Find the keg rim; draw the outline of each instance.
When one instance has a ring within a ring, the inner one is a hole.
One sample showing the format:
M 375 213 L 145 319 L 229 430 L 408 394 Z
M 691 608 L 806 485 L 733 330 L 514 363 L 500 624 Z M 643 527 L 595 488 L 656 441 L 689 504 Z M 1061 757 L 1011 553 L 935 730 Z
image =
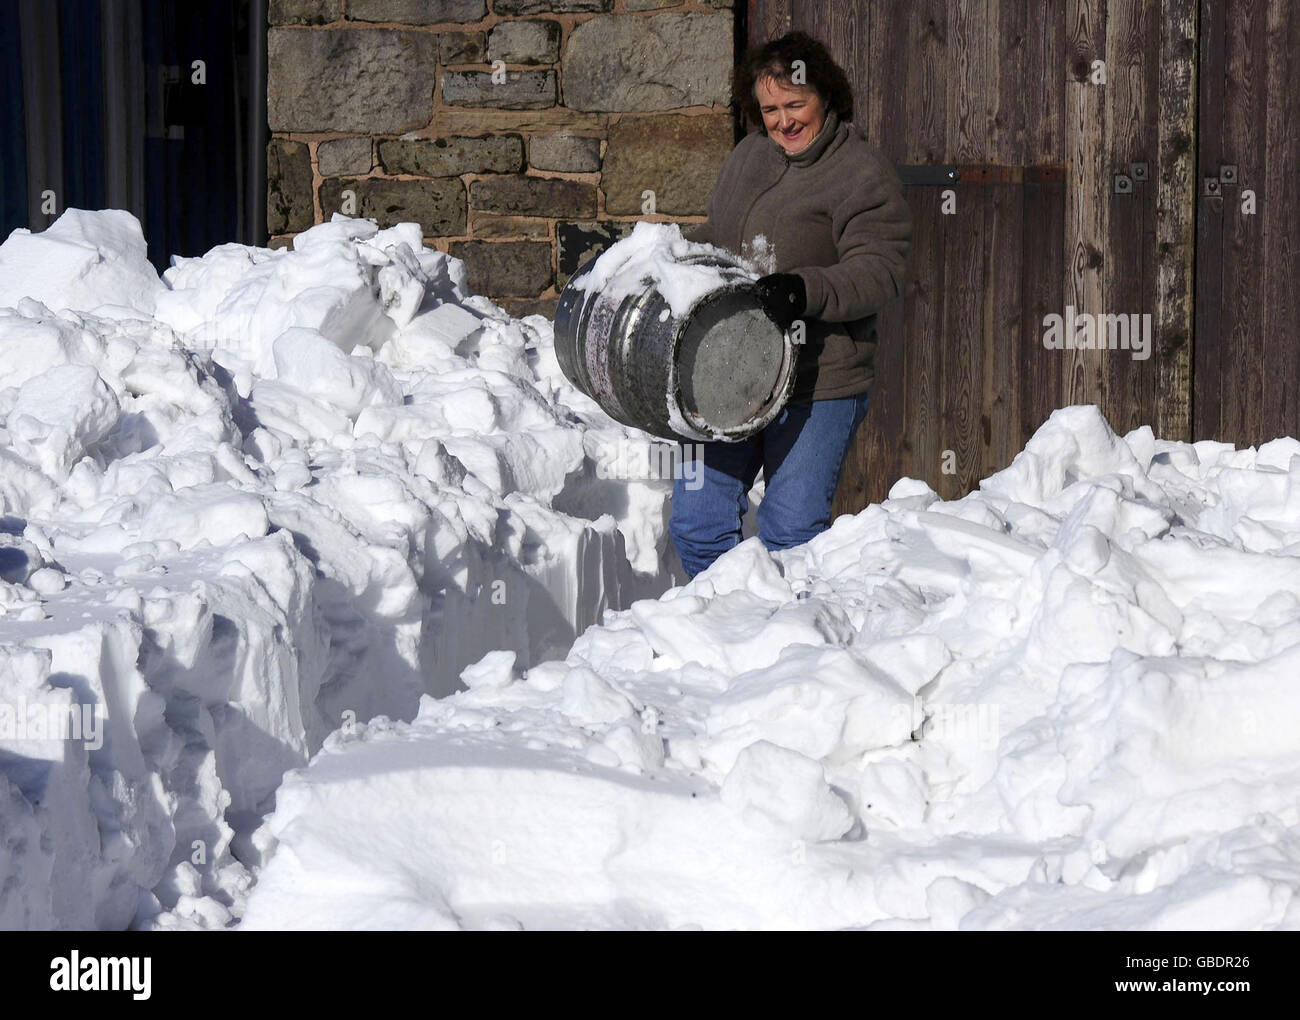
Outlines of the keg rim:
M 763 309 L 764 315 L 778 331 L 782 339 L 782 358 L 775 385 L 766 398 L 770 403 L 766 410 L 742 424 L 723 429 L 711 425 L 684 405 L 678 365 L 681 343 L 687 327 L 703 306 L 730 298 L 734 294 L 757 294 L 754 283 L 742 266 L 736 265 L 736 269 L 746 272 L 744 279 L 730 282 L 703 295 L 691 305 L 686 314 L 677 319 L 677 326 L 672 337 L 668 365 L 668 391 L 678 418 L 697 434 L 688 438 L 710 441 L 739 442 L 751 436 L 769 424 L 783 409 L 793 388 L 798 354 L 786 331 Z

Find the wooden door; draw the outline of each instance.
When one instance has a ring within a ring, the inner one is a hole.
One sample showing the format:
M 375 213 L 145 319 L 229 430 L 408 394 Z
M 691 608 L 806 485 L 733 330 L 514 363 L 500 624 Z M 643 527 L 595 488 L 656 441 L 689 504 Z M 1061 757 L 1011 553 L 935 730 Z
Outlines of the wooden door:
M 1300 97 L 1300 12 L 1291 0 L 1201 0 L 1197 199 L 1196 317 L 1193 399 L 1195 437 L 1251 446 L 1281 435 L 1300 436 L 1300 333 L 1297 288 L 1300 283 L 1300 183 L 1300 129 L 1295 120 Z

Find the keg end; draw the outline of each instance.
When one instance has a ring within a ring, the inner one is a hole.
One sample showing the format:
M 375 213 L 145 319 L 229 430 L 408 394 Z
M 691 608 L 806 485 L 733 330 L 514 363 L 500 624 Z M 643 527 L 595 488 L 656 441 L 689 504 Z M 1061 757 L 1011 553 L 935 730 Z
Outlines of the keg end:
M 724 440 L 740 440 L 762 428 L 781 409 L 793 384 L 794 354 L 789 338 L 762 308 L 750 286 L 721 290 L 701 301 L 686 319 L 679 334 L 676 361 L 676 393 L 685 423 L 709 437 Z

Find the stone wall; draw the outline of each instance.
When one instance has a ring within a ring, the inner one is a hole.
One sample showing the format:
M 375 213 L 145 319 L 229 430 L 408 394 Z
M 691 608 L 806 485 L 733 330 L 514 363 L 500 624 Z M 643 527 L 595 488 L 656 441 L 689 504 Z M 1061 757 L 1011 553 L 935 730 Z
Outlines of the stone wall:
M 587 255 L 627 232 L 638 219 L 693 221 L 701 218 L 719 166 L 736 141 L 730 86 L 733 61 L 733 0 L 271 0 L 269 7 L 268 80 L 268 228 L 275 246 L 337 211 L 376 218 L 382 226 L 405 220 L 421 223 L 427 243 L 465 260 L 471 285 L 517 314 L 553 311 L 558 290 Z

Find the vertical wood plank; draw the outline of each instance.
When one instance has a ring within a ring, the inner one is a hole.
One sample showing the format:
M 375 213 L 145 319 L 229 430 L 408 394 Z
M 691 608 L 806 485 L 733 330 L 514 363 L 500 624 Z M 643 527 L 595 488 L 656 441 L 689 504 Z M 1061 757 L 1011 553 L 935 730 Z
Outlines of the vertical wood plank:
M 1069 158 L 1066 235 L 1067 267 L 1066 300 L 1078 312 L 1099 314 L 1105 310 L 1103 251 L 1107 236 L 1109 178 L 1105 167 L 1104 88 L 1091 82 L 1093 60 L 1105 59 L 1107 0 L 1066 0 L 1068 24 L 1066 81 L 1067 107 L 1066 141 Z M 1071 404 L 1099 403 L 1102 397 L 1101 361 L 1095 350 L 1058 351 L 1064 365 L 1066 401 Z
M 1025 183 L 1022 188 L 1024 236 L 1021 267 L 1022 330 L 1018 339 L 1019 446 L 1035 432 L 1054 409 L 1067 403 L 1064 397 L 1065 364 L 1060 352 L 1045 349 L 1042 342 L 1045 315 L 1063 313 L 1066 293 L 1066 181 Z M 1044 0 L 1026 5 L 1026 163 L 1065 164 L 1071 156 L 1066 137 L 1067 83 L 1071 72 L 1068 43 L 1067 0 Z
M 1264 166 L 1256 196 L 1261 212 L 1252 217 L 1242 215 L 1239 202 L 1234 214 L 1242 219 L 1258 221 L 1262 229 L 1261 336 L 1249 352 L 1253 359 L 1264 364 L 1262 414 L 1253 439 L 1258 443 L 1280 435 L 1300 435 L 1300 304 L 1296 296 L 1296 284 L 1300 277 L 1300 249 L 1295 218 L 1300 210 L 1300 187 L 1295 176 L 1300 165 L 1300 132 L 1296 125 L 1297 106 L 1300 102 L 1300 21 L 1293 2 L 1270 0 L 1267 7 L 1265 44 L 1266 112 L 1263 126 L 1266 139 Z M 1254 183 L 1246 177 L 1246 187 Z
M 1201 0 L 1199 22 L 1198 114 L 1195 187 L 1197 218 L 1195 249 L 1195 336 L 1192 354 L 1193 374 L 1193 439 L 1219 438 L 1225 382 L 1222 367 L 1224 341 L 1222 315 L 1223 287 L 1223 200 L 1203 195 L 1203 178 L 1216 175 L 1222 152 L 1226 74 L 1225 42 L 1227 13 L 1225 5 L 1211 0 Z
M 1197 190 L 1195 142 L 1196 132 L 1194 99 L 1198 85 L 1196 58 L 1199 19 L 1196 0 L 1161 0 L 1158 88 L 1158 157 L 1152 168 L 1156 197 L 1156 235 L 1155 352 L 1156 387 L 1161 396 L 1152 425 L 1159 437 L 1183 441 L 1192 440 L 1192 334 L 1195 221 Z
M 948 77 L 946 127 L 946 150 L 951 162 L 976 163 L 987 161 L 989 137 L 988 97 L 990 89 L 988 58 L 986 43 L 988 25 L 986 0 L 953 0 L 947 6 L 950 69 Z
M 906 80 L 903 66 L 907 58 L 906 47 L 899 47 L 893 39 L 888 47 L 884 46 L 889 29 L 906 32 L 906 19 L 892 16 L 886 4 L 871 0 L 859 6 L 861 25 L 857 38 L 857 48 L 853 55 L 855 98 L 855 122 L 872 142 L 883 147 L 883 111 L 885 103 L 901 104 L 904 98 L 897 89 L 891 89 L 888 83 L 899 85 Z
M 1067 186 L 1065 181 L 1025 183 L 1022 190 L 1024 239 L 1021 275 L 1022 329 L 1018 351 L 1019 370 L 1017 376 L 1020 401 L 1019 411 L 1021 444 L 1038 429 L 1054 409 L 1064 404 L 1064 376 L 1061 371 L 1061 352 L 1043 346 L 1044 317 L 1049 314 L 1060 314 L 1064 305 L 1066 282 L 1066 251 L 1060 241 L 1065 235 Z
M 919 0 L 905 6 L 907 17 L 907 44 L 910 54 L 906 74 L 905 105 L 902 116 L 889 116 L 894 108 L 887 107 L 882 125 L 886 148 L 891 154 L 903 152 L 902 162 L 917 164 L 949 162 L 946 141 L 947 84 L 949 73 L 946 9 L 942 0 Z
M 1021 290 L 1024 254 L 1024 192 L 1020 185 L 989 186 L 986 210 L 984 328 L 979 423 L 982 435 L 980 478 L 1006 467 L 1027 439 L 1020 428 L 1020 341 L 1024 328 Z
M 830 35 L 830 7 L 827 0 L 805 0 L 805 2 L 793 3 L 791 27 L 795 30 L 805 32 L 824 44 L 828 43 Z
M 1224 352 L 1229 355 L 1220 366 L 1232 383 L 1223 390 L 1220 438 L 1244 446 L 1256 442 L 1262 417 L 1264 356 L 1272 344 L 1262 333 L 1262 279 L 1271 267 L 1262 264 L 1261 216 L 1242 216 L 1236 201 L 1241 187 L 1224 188 L 1222 203 Z M 1265 0 L 1232 0 L 1225 26 L 1225 58 L 1224 131 L 1216 150 L 1222 154 L 1210 171 L 1217 177 L 1220 163 L 1237 163 L 1239 179 L 1262 182 L 1265 170 L 1266 69 L 1265 64 Z
M 981 459 L 977 477 L 981 478 L 1006 466 L 1021 446 L 1016 356 L 1022 324 L 1020 287 L 1023 252 L 1023 195 L 1020 185 L 1001 184 L 988 187 L 985 206 L 984 285 L 980 387 L 977 404 Z M 988 112 L 987 162 L 1016 166 L 1024 164 L 1026 111 L 1026 5 L 1010 0 L 986 0 L 984 39 L 987 67 L 985 104 Z
M 859 37 L 869 31 L 866 22 L 867 11 L 860 11 L 854 0 L 826 0 L 829 8 L 829 20 L 828 37 L 825 41 L 835 59 L 845 70 L 854 89 L 856 119 L 858 98 L 869 87 L 873 68 L 857 63 L 859 48 Z
M 791 30 L 791 0 L 750 0 L 748 32 L 749 46 L 759 45 L 784 34 Z
M 914 216 L 913 251 L 909 268 L 911 301 L 905 318 L 901 372 L 903 427 L 899 446 L 900 473 L 924 479 L 938 491 L 940 485 L 934 451 L 940 450 L 942 399 L 940 351 L 947 338 L 943 330 L 943 303 L 948 285 L 944 255 L 948 220 L 940 211 L 940 188 L 914 187 L 905 189 Z M 888 6 L 900 26 L 893 38 L 905 38 L 908 52 L 900 104 L 886 102 L 882 124 L 882 147 L 896 160 L 916 164 L 946 162 L 946 85 L 948 73 L 948 26 L 944 0 L 918 0 L 913 4 Z M 873 49 L 889 46 L 890 31 L 882 21 L 879 33 L 873 25 Z
M 992 73 L 990 79 L 990 96 L 994 104 L 989 129 L 989 161 L 1008 165 L 1025 165 L 1035 162 L 1030 156 L 1027 136 L 1031 99 L 1051 89 L 1044 89 L 1044 81 L 1029 78 L 1029 61 L 1031 49 L 1028 37 L 1029 5 L 1012 0 L 990 0 L 990 22 L 988 35 L 994 52 Z
M 1160 336 L 1158 331 L 1157 300 L 1158 251 L 1156 241 L 1156 222 L 1159 194 L 1159 127 L 1160 104 L 1159 89 L 1161 40 L 1162 34 L 1160 0 L 1141 4 L 1141 58 L 1143 70 L 1143 123 L 1142 154 L 1148 165 L 1148 178 L 1139 196 L 1142 208 L 1142 271 L 1140 284 L 1142 329 L 1150 322 L 1150 346 L 1148 360 L 1138 361 L 1129 356 L 1131 390 L 1130 405 L 1134 413 L 1125 429 L 1143 425 L 1156 427 L 1161 407 L 1167 396 L 1160 387 Z
M 904 433 L 902 470 L 908 475 L 924 479 L 938 491 L 937 468 L 928 451 L 940 449 L 941 411 L 940 350 L 944 340 L 944 302 L 948 287 L 944 251 L 949 239 L 945 225 L 952 217 L 940 213 L 940 198 L 938 188 L 908 188 L 907 194 L 914 213 L 912 275 L 909 291 L 912 298 L 906 321 L 902 379 Z
M 991 189 L 981 184 L 958 184 L 954 188 L 957 194 L 957 214 L 942 216 L 944 237 L 943 251 L 945 284 L 943 289 L 940 331 L 937 336 L 941 409 L 940 430 L 927 447 L 919 450 L 922 477 L 939 479 L 933 486 L 945 500 L 959 498 L 979 482 L 983 440 L 978 403 L 982 387 L 984 337 L 985 257 L 985 215 Z M 940 470 L 945 450 L 955 453 L 956 474 L 943 474 Z
M 1130 316 L 1151 313 L 1154 309 L 1143 286 L 1148 248 L 1146 209 L 1153 189 L 1148 182 L 1134 182 L 1129 194 L 1114 194 L 1113 174 L 1129 172 L 1132 162 L 1151 161 L 1154 153 L 1153 111 L 1147 109 L 1148 86 L 1157 68 L 1145 61 L 1146 22 L 1143 6 L 1133 0 L 1120 0 L 1109 5 L 1106 38 L 1107 83 L 1102 92 L 1105 115 L 1104 141 L 1107 161 L 1103 201 L 1109 205 L 1102 271 L 1106 313 L 1125 316 L 1126 329 Z M 1151 361 L 1135 361 L 1130 350 L 1098 351 L 1102 374 L 1101 408 L 1114 429 L 1121 433 L 1148 422 L 1156 401 L 1156 392 L 1146 377 Z M 1098 333 L 1098 344 L 1109 341 L 1109 329 Z
M 907 318 L 917 298 L 917 277 L 927 281 L 933 265 L 933 252 L 923 252 L 924 230 L 914 235 L 903 299 L 893 303 L 879 315 L 874 385 L 868 413 L 846 458 L 833 507 L 834 514 L 858 512 L 869 503 L 882 500 L 895 480 L 903 474 L 904 443 L 906 436 L 904 413 L 905 392 L 904 359 L 912 343 Z M 903 86 L 906 80 L 906 47 L 897 46 L 898 35 L 907 32 L 906 13 L 885 0 L 875 0 L 856 10 L 856 32 L 851 49 L 845 48 L 845 66 L 855 89 L 855 122 L 875 144 L 880 146 L 885 105 L 893 122 L 906 118 Z M 905 196 L 915 204 L 918 193 L 933 196 L 933 189 L 905 189 Z M 833 12 L 834 31 L 839 32 L 840 8 Z M 913 205 L 914 218 L 925 213 Z M 885 151 L 888 159 L 903 156 Z
M 905 339 L 909 329 L 907 319 L 915 309 L 919 293 L 925 286 L 926 276 L 906 283 L 903 299 L 891 303 L 880 315 L 878 321 L 879 338 L 875 359 L 876 380 L 872 389 L 868 413 L 846 458 L 832 509 L 833 517 L 845 513 L 857 513 L 870 503 L 883 501 L 894 482 L 904 474 L 904 405 L 905 401 L 904 374 Z M 922 247 L 926 242 L 926 231 L 922 228 L 916 238 Z
M 1068 159 L 1065 141 L 1065 108 L 1066 96 L 1062 68 L 1068 68 L 1066 54 L 1066 0 L 1041 0 L 1025 4 L 1026 60 L 1025 88 L 1022 97 L 1025 109 L 1026 127 L 1026 146 L 1023 161 L 1027 164 L 1062 164 Z

